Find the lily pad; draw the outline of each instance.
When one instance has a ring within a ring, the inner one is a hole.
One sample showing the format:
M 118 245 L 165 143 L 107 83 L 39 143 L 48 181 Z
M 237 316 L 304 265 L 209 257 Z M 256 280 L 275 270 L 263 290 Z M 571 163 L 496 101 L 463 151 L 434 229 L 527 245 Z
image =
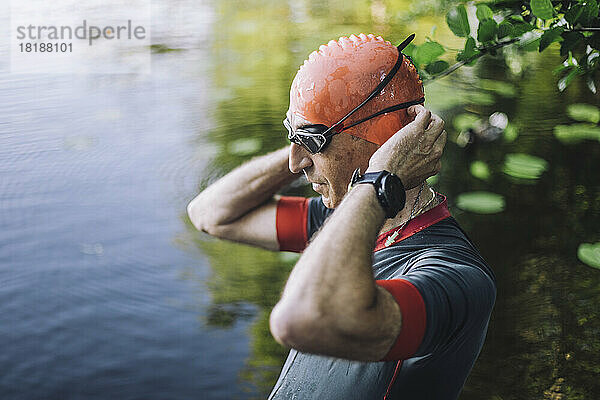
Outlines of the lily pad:
M 515 86 L 507 82 L 500 81 L 496 80 L 486 79 L 480 79 L 479 82 L 481 88 L 485 90 L 492 91 L 502 96 L 511 98 L 516 96 L 517 92 Z
M 494 105 L 496 101 L 493 95 L 490 93 L 478 91 L 473 91 L 465 93 L 466 99 L 472 103 L 482 106 L 486 106 Z
M 470 167 L 470 171 L 473 176 L 480 179 L 484 180 L 488 180 L 490 176 L 490 171 L 488 166 L 485 162 L 481 161 L 478 160 L 471 163 Z
M 599 108 L 589 104 L 579 103 L 575 103 L 577 104 L 572 104 L 567 107 L 567 113 L 569 117 L 575 120 L 583 122 L 590 122 L 596 124 L 600 121 L 600 110 Z
M 230 154 L 239 155 L 247 155 L 257 153 L 261 149 L 262 145 L 261 141 L 256 138 L 242 138 L 244 139 L 239 139 L 232 142 L 228 145 L 228 150 Z
M 571 144 L 578 143 L 586 139 L 596 140 L 600 141 L 600 127 L 587 123 L 577 123 L 579 124 L 563 125 L 556 125 L 554 128 L 554 136 L 560 141 L 566 144 Z
M 503 211 L 505 207 L 505 201 L 503 196 L 495 193 L 480 191 L 461 193 L 457 198 L 457 206 L 463 210 L 481 214 L 491 214 Z
M 453 123 L 454 128 L 458 131 L 462 131 L 474 127 L 479 120 L 478 116 L 474 114 L 464 113 L 458 115 L 454 118 Z
M 507 142 L 513 142 L 518 136 L 518 132 L 517 128 L 513 125 L 509 123 L 505 129 L 504 132 L 504 140 Z
M 538 179 L 544 171 L 546 171 L 548 167 L 548 162 L 541 158 L 527 154 L 521 153 L 512 153 L 506 155 L 503 170 L 504 173 L 510 176 L 521 179 Z
M 580 261 L 592 267 L 600 269 L 600 242 L 594 244 L 588 243 L 584 243 L 580 244 L 577 254 Z

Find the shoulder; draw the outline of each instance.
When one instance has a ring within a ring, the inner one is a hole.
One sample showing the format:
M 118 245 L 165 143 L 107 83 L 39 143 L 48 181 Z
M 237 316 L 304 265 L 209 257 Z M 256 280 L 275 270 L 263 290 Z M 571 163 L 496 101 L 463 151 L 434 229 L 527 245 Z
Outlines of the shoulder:
M 426 304 L 436 304 L 448 301 L 462 307 L 473 306 L 485 314 L 489 313 L 495 302 L 497 289 L 495 276 L 492 270 L 452 217 L 428 227 L 423 231 L 376 253 L 374 271 L 378 279 L 394 280 L 399 279 L 407 280 L 416 287 L 424 298 Z
M 383 273 L 385 279 L 394 279 L 411 272 L 415 269 L 427 266 L 435 266 L 439 268 L 453 268 L 461 266 L 479 270 L 495 282 L 495 277 L 493 272 L 471 240 L 460 227 L 454 218 L 449 217 L 432 225 L 421 231 L 393 245 L 375 252 L 374 268 L 376 272 Z

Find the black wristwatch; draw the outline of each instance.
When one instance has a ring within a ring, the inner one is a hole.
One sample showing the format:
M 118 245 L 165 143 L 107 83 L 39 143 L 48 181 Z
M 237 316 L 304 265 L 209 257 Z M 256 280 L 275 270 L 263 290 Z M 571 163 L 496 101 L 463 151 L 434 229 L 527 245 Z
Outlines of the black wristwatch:
M 378 201 L 384 210 L 387 218 L 394 218 L 400 210 L 404 208 L 406 197 L 405 189 L 400 179 L 395 175 L 385 170 L 377 172 L 366 173 L 363 175 L 360 174 L 360 170 L 358 167 L 353 174 L 350 186 L 352 187 L 358 184 L 366 183 L 373 184 L 376 192 Z

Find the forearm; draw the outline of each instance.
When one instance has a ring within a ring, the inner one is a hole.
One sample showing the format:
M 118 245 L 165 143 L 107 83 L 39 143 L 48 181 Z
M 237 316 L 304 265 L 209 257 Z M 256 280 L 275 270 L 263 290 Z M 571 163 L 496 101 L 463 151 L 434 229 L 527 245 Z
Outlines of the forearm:
M 288 166 L 288 158 L 289 148 L 285 147 L 269 154 L 253 159 L 232 171 L 211 185 L 190 202 L 188 206 L 188 213 L 193 224 L 200 230 L 208 231 L 211 226 L 225 225 L 231 223 L 244 215 L 249 211 L 268 200 L 282 187 L 296 179 L 299 175 L 290 173 Z
M 357 315 L 373 306 L 377 298 L 377 290 L 374 283 L 372 268 L 372 254 L 377 234 L 385 219 L 385 214 L 378 202 L 372 185 L 359 185 L 352 190 L 332 215 L 314 240 L 304 252 L 290 276 L 281 299 L 282 306 L 295 308 L 298 313 L 308 315 L 315 312 L 322 316 L 324 312 L 333 316 L 343 314 Z

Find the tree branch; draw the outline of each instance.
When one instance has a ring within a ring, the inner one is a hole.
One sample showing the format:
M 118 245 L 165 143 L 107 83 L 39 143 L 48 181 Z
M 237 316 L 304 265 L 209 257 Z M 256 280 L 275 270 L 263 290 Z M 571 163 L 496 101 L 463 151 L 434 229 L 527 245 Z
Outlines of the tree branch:
M 447 69 L 440 73 L 429 78 L 430 79 L 425 80 L 423 84 L 426 85 L 435 80 L 441 78 L 450 74 L 462 66 L 471 62 L 483 56 L 488 52 L 492 50 L 498 49 L 508 45 L 519 41 L 518 37 L 507 41 L 497 43 L 491 46 L 487 47 L 476 48 L 479 53 L 472 56 L 465 60 L 456 63 L 451 66 Z
M 564 30 L 566 31 L 581 31 L 579 32 L 588 31 L 600 31 L 600 27 L 584 27 L 582 28 L 574 28 Z

